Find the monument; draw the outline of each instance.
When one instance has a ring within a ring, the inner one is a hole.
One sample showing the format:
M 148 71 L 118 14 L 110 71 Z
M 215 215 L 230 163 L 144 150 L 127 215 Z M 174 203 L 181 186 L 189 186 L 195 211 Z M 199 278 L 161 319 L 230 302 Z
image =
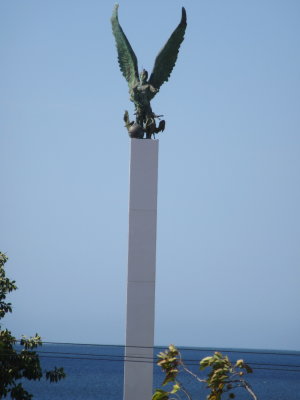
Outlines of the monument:
M 143 69 L 139 75 L 137 58 L 118 21 L 118 4 L 116 4 L 111 18 L 112 28 L 116 43 L 119 66 L 129 86 L 130 99 L 135 105 L 135 121 L 130 121 L 129 113 L 125 110 L 124 121 L 131 141 L 130 172 L 129 223 L 127 294 L 126 335 L 124 378 L 124 400 L 148 400 L 152 399 L 154 328 L 155 291 L 156 249 L 157 199 L 158 161 L 158 140 L 140 140 L 143 139 L 155 139 L 155 135 L 165 130 L 165 121 L 161 119 L 162 115 L 156 115 L 152 110 L 150 102 L 159 90 L 163 83 L 168 80 L 176 62 L 180 46 L 183 40 L 187 24 L 186 17 L 186 10 L 182 8 L 181 21 L 157 56 L 149 80 L 147 71 Z M 158 126 L 155 120 L 159 120 Z

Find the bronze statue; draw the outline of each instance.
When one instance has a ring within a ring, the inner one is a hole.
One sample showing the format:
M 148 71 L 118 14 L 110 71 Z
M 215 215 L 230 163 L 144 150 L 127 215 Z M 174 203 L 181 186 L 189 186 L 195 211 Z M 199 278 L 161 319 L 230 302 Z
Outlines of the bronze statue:
M 160 119 L 161 115 L 156 115 L 151 108 L 150 102 L 159 90 L 162 84 L 168 80 L 176 62 L 180 46 L 183 40 L 187 24 L 186 17 L 186 12 L 183 7 L 181 21 L 157 56 L 154 65 L 154 67 L 149 79 L 147 71 L 143 69 L 139 76 L 137 58 L 131 46 L 118 21 L 118 3 L 114 8 L 111 20 L 113 33 L 115 38 L 118 55 L 118 60 L 120 68 L 129 85 L 130 100 L 135 104 L 136 121 L 130 121 L 128 111 L 125 111 L 124 117 L 125 125 L 128 131 L 130 137 L 142 139 L 145 134 L 147 139 L 164 130 L 165 126 L 165 121 Z M 156 119 L 160 120 L 159 125 L 156 127 Z

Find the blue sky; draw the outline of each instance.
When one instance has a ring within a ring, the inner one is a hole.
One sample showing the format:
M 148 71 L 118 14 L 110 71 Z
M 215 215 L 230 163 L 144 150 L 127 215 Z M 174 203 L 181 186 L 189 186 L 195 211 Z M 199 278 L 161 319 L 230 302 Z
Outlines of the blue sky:
M 300 2 L 291 0 L 222 1 L 218 0 L 120 1 L 119 18 L 142 67 L 151 71 L 155 56 L 179 21 L 182 4 L 187 10 L 188 26 L 177 64 L 168 83 L 163 86 L 153 102 L 153 111 L 165 115 L 167 129 L 160 136 L 155 344 L 300 350 L 299 291 L 300 267 L 300 188 L 299 184 L 300 156 L 300 96 Z M 118 68 L 116 51 L 110 25 L 114 1 L 52 0 L 15 0 L 0 3 L 0 121 L 1 171 L 1 250 L 9 255 L 8 275 L 16 280 L 19 288 L 11 297 L 15 312 L 3 321 L 16 335 L 40 333 L 45 340 L 92 343 L 125 343 L 125 297 L 127 258 L 129 141 L 123 121 L 124 108 L 133 114 L 126 83 Z

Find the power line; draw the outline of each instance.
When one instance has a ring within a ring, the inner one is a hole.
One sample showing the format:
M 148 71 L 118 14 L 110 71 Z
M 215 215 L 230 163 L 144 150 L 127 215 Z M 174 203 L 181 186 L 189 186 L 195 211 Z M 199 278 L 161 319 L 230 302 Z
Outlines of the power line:
M 135 357 L 129 358 L 120 359 L 100 358 L 79 357 L 69 356 L 56 356 L 42 355 L 39 357 L 43 358 L 62 359 L 87 360 L 98 361 L 120 362 L 122 363 L 126 362 L 145 363 L 152 364 L 156 364 L 156 361 L 146 360 L 136 360 Z M 258 369 L 265 370 L 279 371 L 290 372 L 300 372 L 300 369 L 298 370 L 278 368 L 262 367 L 253 367 L 254 370 Z M 200 364 L 185 363 L 185 365 L 190 366 L 197 366 Z M 292 365 L 288 366 L 291 367 L 295 367 Z
M 51 351 L 46 351 L 37 349 L 36 351 L 40 354 L 58 354 L 69 355 L 90 356 L 94 357 L 96 356 L 103 357 L 101 356 L 108 357 L 106 356 L 113 357 L 119 357 L 117 358 L 123 357 L 123 355 L 107 354 L 101 354 L 85 353 L 71 352 Z M 256 364 L 257 365 L 270 365 L 287 366 L 291 366 L 289 365 L 281 364 L 265 363 L 247 362 L 252 365 Z M 152 357 L 139 355 L 134 355 L 136 356 L 131 356 L 136 358 L 153 359 L 157 359 L 156 357 Z M 196 362 L 199 360 L 193 359 L 185 359 L 186 362 Z M 293 367 L 299 367 L 300 369 L 300 365 L 294 365 L 292 364 Z
M 181 351 L 191 351 L 206 352 L 204 351 L 213 352 L 218 351 L 226 353 L 236 353 L 247 354 L 270 355 L 274 355 L 279 356 L 283 355 L 288 356 L 300 356 L 300 351 L 291 352 L 287 352 L 279 350 L 278 352 L 274 351 L 267 351 L 234 349 L 220 348 L 222 349 L 210 348 L 189 347 L 175 346 Z M 61 342 L 43 341 L 43 344 L 63 345 L 78 346 L 102 347 L 123 348 L 129 348 L 152 349 L 163 349 L 163 350 L 168 348 L 168 346 L 134 346 L 111 344 L 95 344 L 83 343 Z
M 103 357 L 108 357 L 121 358 L 123 359 L 127 358 L 122 355 L 102 354 L 80 353 L 71 352 L 45 351 L 42 350 L 37 352 L 40 354 L 56 354 L 71 355 L 82 356 Z M 300 365 L 288 364 L 283 364 L 265 363 L 251 362 L 247 362 L 247 364 L 252 365 L 265 365 L 270 366 L 287 367 L 300 368 Z M 155 357 L 151 357 L 135 355 L 129 357 L 134 358 L 150 360 L 156 360 L 155 363 L 159 360 Z M 186 359 L 185 358 L 184 363 L 191 362 L 198 362 L 198 364 L 200 360 L 192 359 Z
M 136 362 L 156 364 L 158 359 L 153 357 L 139 356 L 126 356 L 122 355 L 102 354 L 80 353 L 69 352 L 49 351 L 37 351 L 37 355 L 42 358 L 61 359 L 87 360 L 98 361 L 102 361 L 129 362 Z M 263 363 L 253 362 L 246 363 L 253 367 L 253 369 L 260 369 L 277 371 L 294 372 L 300 372 L 300 369 L 289 369 L 292 368 L 300 368 L 300 365 L 286 364 Z M 184 365 L 191 366 L 199 366 L 199 361 L 194 359 L 188 359 L 184 361 Z M 13 357 L 8 353 L 2 352 L 0 355 L 3 356 Z M 284 369 L 280 367 L 285 367 Z M 276 368 L 269 368 L 274 367 Z

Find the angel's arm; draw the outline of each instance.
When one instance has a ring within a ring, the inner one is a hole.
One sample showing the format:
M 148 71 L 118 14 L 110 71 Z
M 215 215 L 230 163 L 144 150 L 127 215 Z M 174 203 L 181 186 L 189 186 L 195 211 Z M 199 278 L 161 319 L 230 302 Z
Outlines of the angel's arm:
M 155 94 L 158 92 L 158 88 L 157 90 L 154 86 L 150 85 L 149 86 L 150 92 Z

